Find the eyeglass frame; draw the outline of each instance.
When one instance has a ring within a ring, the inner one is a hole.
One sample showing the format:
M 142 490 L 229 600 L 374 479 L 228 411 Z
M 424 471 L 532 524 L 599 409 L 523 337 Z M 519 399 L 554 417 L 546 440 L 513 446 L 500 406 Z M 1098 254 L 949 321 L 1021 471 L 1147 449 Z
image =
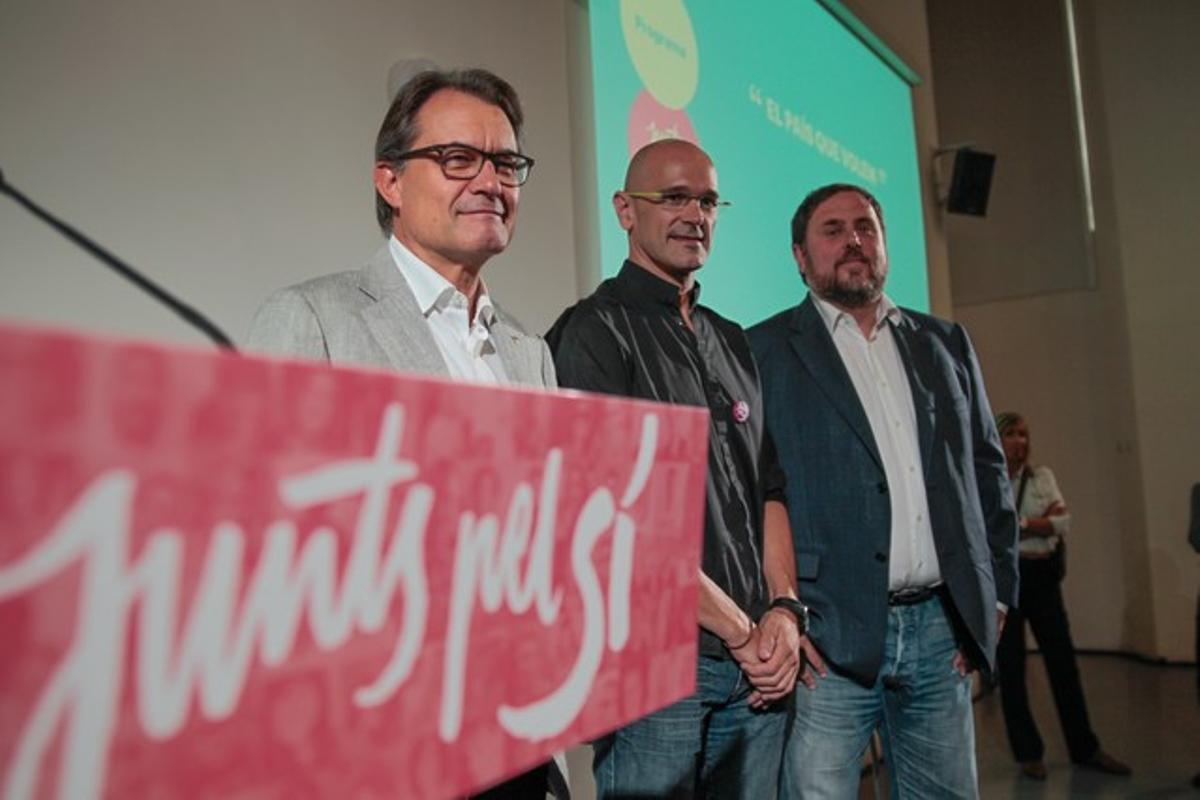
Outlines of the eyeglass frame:
M 468 144 L 457 142 L 436 144 L 410 150 L 381 160 L 394 166 L 409 160 L 424 158 L 437 162 L 446 180 L 468 181 L 473 180 L 481 174 L 485 161 L 490 161 L 500 183 L 507 188 L 517 188 L 525 184 L 528 180 L 535 162 L 533 158 L 522 153 L 510 151 L 488 152 Z M 455 176 L 449 174 L 442 155 L 448 150 L 462 150 L 467 151 L 479 157 L 477 173 L 470 176 Z M 513 158 L 525 161 L 524 178 L 515 183 L 507 183 L 501 176 L 501 168 L 496 159 Z
M 722 208 L 733 206 L 732 202 L 707 193 L 698 195 L 678 190 L 640 191 L 621 190 L 621 193 L 633 198 L 645 200 L 654 204 L 681 210 L 687 208 L 692 202 L 696 202 L 702 213 L 714 215 Z M 673 201 L 668 199 L 668 196 L 676 196 L 684 198 L 682 202 L 677 204 Z M 711 208 L 705 208 L 705 201 L 711 201 Z

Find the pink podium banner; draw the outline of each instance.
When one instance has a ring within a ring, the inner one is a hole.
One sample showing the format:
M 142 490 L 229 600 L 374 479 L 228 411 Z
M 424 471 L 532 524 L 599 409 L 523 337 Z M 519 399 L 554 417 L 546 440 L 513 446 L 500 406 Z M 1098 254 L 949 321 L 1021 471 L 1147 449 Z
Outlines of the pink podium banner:
M 468 385 L 420 377 L 237 356 L 0 325 L 0 782 L 2 798 L 61 797 L 437 798 L 461 795 L 525 770 L 558 750 L 603 733 L 689 694 L 694 688 L 707 419 L 705 411 L 588 395 Z

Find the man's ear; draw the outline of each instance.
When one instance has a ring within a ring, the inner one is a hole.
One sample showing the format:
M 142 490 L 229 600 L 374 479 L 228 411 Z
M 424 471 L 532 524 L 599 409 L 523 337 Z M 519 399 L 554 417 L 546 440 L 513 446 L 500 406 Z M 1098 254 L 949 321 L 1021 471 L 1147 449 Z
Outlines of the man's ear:
M 634 222 L 633 204 L 630 198 L 622 192 L 615 192 L 612 200 L 614 209 L 617 215 L 621 228 L 627 232 L 632 229 Z
M 396 166 L 386 162 L 377 162 L 373 171 L 374 184 L 378 193 L 394 211 L 399 211 L 401 205 L 400 194 L 400 186 L 402 178 L 402 173 Z
M 792 249 L 792 253 L 804 282 L 807 286 L 808 281 L 807 274 L 808 265 L 807 254 L 803 244 L 793 244 Z

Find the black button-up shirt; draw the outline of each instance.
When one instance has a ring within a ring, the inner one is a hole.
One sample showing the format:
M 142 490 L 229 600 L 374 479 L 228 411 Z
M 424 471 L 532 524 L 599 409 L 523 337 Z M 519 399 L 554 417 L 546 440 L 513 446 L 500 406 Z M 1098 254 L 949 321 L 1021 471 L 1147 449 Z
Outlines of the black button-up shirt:
M 765 500 L 784 501 L 784 477 L 766 435 L 758 373 L 743 328 L 696 303 L 700 289 L 696 285 L 689 299 L 692 329 L 688 328 L 679 309 L 679 288 L 627 260 L 617 277 L 604 281 L 595 293 L 564 313 L 546 336 L 554 355 L 559 386 L 671 403 L 706 407 L 710 413 L 710 427 L 702 570 L 755 621 L 767 609 L 769 600 L 762 569 L 763 509 Z M 702 629 L 699 649 L 702 655 L 728 657 L 720 638 Z

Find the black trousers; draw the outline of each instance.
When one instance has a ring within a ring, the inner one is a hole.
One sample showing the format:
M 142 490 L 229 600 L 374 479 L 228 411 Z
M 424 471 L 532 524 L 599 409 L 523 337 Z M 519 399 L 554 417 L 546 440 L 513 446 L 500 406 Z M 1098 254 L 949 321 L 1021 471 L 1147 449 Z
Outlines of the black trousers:
M 1084 762 L 1093 757 L 1099 749 L 1099 742 L 1091 727 L 1083 694 L 1060 585 L 1052 560 L 1021 559 L 1019 608 L 1010 610 L 998 649 L 998 678 L 1007 733 L 1015 759 L 1020 762 L 1038 760 L 1044 758 L 1044 745 L 1030 710 L 1026 679 L 1025 621 L 1029 623 L 1044 660 L 1057 711 L 1072 762 Z

